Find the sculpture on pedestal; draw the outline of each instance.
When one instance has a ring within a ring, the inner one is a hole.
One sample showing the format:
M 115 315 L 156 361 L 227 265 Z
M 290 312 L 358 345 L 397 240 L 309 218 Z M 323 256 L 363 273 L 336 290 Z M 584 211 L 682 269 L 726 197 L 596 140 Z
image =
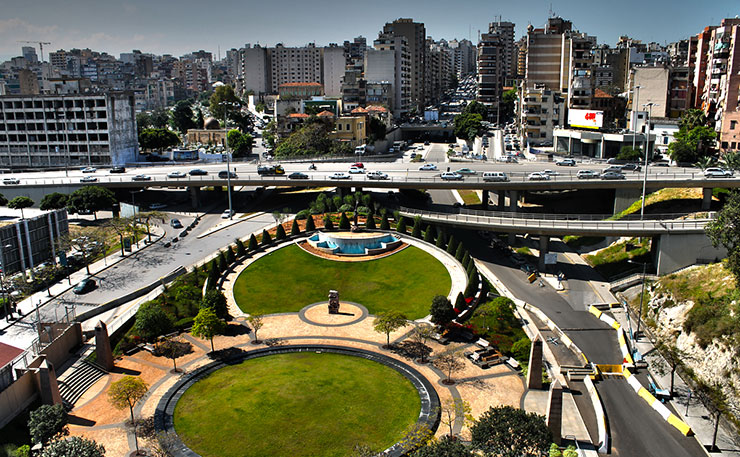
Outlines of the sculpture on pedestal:
M 338 314 L 340 305 L 339 300 L 339 295 L 338 291 L 334 290 L 330 290 L 328 296 L 329 300 L 328 309 L 330 314 Z

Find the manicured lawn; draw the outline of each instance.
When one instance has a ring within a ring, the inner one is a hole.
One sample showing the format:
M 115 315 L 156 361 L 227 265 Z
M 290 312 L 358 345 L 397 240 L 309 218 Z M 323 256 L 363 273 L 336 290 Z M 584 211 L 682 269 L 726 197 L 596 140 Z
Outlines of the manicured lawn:
M 175 428 L 182 440 L 192 449 L 204 457 L 279 457 L 348 456 L 356 444 L 365 444 L 376 450 L 383 450 L 401 439 L 405 429 L 417 420 L 420 410 L 420 399 L 414 386 L 398 372 L 381 364 L 356 357 L 336 354 L 288 353 L 255 359 L 221 369 L 190 387 L 177 403 L 174 416 Z
M 258 260 L 245 269 L 238 278 L 234 286 L 234 295 L 237 303 L 243 311 L 252 314 L 268 314 L 284 312 L 296 312 L 308 304 L 327 300 L 328 290 L 333 289 L 340 291 L 340 299 L 360 303 L 366 306 L 372 314 L 393 309 L 403 312 L 410 320 L 427 316 L 433 296 L 440 294 L 446 296 L 450 292 L 451 280 L 446 268 L 436 259 L 422 250 L 412 246 L 383 259 L 360 262 L 342 262 L 323 259 L 310 254 L 293 244 L 276 251 Z

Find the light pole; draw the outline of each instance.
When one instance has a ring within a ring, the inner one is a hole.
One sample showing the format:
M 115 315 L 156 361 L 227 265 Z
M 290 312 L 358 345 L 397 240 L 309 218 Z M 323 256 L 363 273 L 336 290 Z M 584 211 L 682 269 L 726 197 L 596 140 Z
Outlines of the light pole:
M 136 243 L 137 249 L 138 247 L 138 237 L 136 232 L 137 226 L 137 208 L 135 204 L 135 194 L 143 192 L 143 189 L 139 190 L 131 191 L 128 192 L 132 195 L 133 217 L 134 237 L 135 237 Z
M 637 340 L 640 332 L 641 324 L 641 318 L 643 310 L 644 297 L 646 277 L 646 272 L 647 262 L 643 263 L 632 260 L 628 260 L 628 263 L 639 265 L 643 266 L 642 279 L 642 285 L 640 297 L 640 302 L 639 313 L 637 317 L 637 329 L 633 339 Z
M 636 127 L 637 113 L 635 109 L 637 105 L 639 97 L 639 89 L 642 87 L 638 85 L 634 87 L 635 96 L 634 97 L 634 101 L 632 105 L 632 112 L 631 127 L 633 134 L 633 141 L 632 148 L 634 152 L 636 145 Z
M 646 128 L 646 137 L 645 154 L 644 165 L 643 184 L 642 189 L 641 210 L 640 215 L 642 221 L 644 217 L 645 200 L 646 196 L 646 186 L 648 171 L 648 157 L 650 142 L 650 126 L 651 110 L 653 106 L 659 106 L 651 102 L 642 105 L 648 108 L 648 114 Z
M 228 150 L 228 133 L 227 120 L 228 106 L 234 107 L 236 106 L 240 106 L 239 104 L 231 102 L 221 102 L 218 104 L 224 107 L 224 129 L 225 133 L 224 142 L 225 151 L 227 156 L 227 192 L 228 196 L 229 216 L 229 220 L 233 220 L 232 198 L 231 191 L 231 177 L 230 158 L 230 154 Z
M 58 119 L 60 116 L 63 121 L 64 132 L 65 140 L 65 176 L 68 177 L 69 161 L 69 144 L 67 127 L 67 123 L 66 114 L 63 108 L 61 107 L 57 109 Z

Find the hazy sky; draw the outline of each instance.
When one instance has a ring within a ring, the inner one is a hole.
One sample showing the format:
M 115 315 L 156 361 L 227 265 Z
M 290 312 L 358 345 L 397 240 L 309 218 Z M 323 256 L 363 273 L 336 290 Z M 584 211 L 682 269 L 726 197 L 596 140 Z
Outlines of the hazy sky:
M 116 55 L 136 49 L 157 54 L 168 53 L 177 56 L 198 49 L 211 50 L 216 58 L 219 45 L 223 57 L 227 49 L 257 42 L 270 47 L 279 41 L 290 47 L 316 41 L 317 45 L 343 41 L 362 34 L 371 42 L 385 23 L 400 17 L 410 17 L 425 23 L 427 35 L 436 39 L 469 38 L 476 40 L 478 30 L 485 31 L 488 23 L 498 16 L 515 23 L 517 39 L 524 33 L 528 24 L 539 26 L 545 24 L 551 4 L 554 13 L 572 21 L 578 30 L 598 37 L 598 42 L 613 45 L 620 34 L 646 41 L 671 42 L 696 34 L 707 25 L 716 24 L 723 18 L 740 14 L 739 0 L 713 0 L 709 2 L 682 0 L 590 0 L 462 0 L 458 1 L 422 0 L 314 0 L 308 1 L 256 0 L 168 0 L 31 0 L 25 1 L 3 2 L 0 23 L 0 60 L 20 55 L 20 39 L 52 42 L 43 51 L 86 47 Z

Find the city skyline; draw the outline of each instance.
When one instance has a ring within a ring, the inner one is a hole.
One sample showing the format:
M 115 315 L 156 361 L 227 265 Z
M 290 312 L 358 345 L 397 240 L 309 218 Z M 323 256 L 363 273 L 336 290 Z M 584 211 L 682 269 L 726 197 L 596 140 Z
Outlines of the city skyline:
M 6 19 L 0 20 L 0 59 L 4 60 L 21 55 L 21 46 L 34 46 L 38 50 L 38 45 L 17 43 L 22 40 L 52 42 L 44 47 L 44 56 L 48 61 L 48 52 L 60 49 L 87 48 L 117 56 L 135 49 L 147 53 L 181 55 L 200 49 L 224 56 L 227 49 L 243 47 L 246 43 L 272 46 L 280 42 L 287 46 L 300 46 L 313 42 L 320 46 L 337 43 L 362 35 L 371 43 L 386 22 L 405 16 L 425 24 L 427 35 L 436 39 L 469 39 L 477 44 L 478 32 L 486 33 L 488 24 L 499 17 L 516 24 L 516 39 L 524 34 L 529 23 L 536 27 L 544 25 L 551 9 L 553 13 L 573 22 L 574 28 L 597 37 L 599 42 L 613 46 L 620 35 L 626 35 L 639 40 L 664 44 L 686 38 L 699 32 L 708 25 L 716 25 L 725 17 L 735 17 L 740 11 L 731 0 L 717 0 L 711 7 L 676 15 L 675 10 L 690 6 L 687 2 L 672 2 L 665 0 L 650 2 L 627 1 L 609 13 L 608 20 L 604 20 L 604 7 L 585 7 L 575 0 L 552 2 L 542 0 L 526 1 L 493 9 L 485 0 L 466 1 L 463 8 L 451 8 L 447 2 L 411 0 L 400 4 L 386 0 L 373 1 L 372 8 L 361 2 L 346 5 L 330 0 L 319 0 L 310 4 L 279 1 L 268 8 L 251 1 L 239 4 L 232 0 L 220 3 L 218 11 L 238 10 L 245 14 L 202 14 L 203 2 L 184 0 L 174 9 L 164 3 L 135 0 L 114 4 L 89 0 L 72 0 L 63 9 L 46 1 L 25 5 L 7 5 L 4 9 Z M 672 10 L 670 21 L 654 19 L 665 17 Z M 271 19 L 277 16 L 280 23 L 276 26 Z

